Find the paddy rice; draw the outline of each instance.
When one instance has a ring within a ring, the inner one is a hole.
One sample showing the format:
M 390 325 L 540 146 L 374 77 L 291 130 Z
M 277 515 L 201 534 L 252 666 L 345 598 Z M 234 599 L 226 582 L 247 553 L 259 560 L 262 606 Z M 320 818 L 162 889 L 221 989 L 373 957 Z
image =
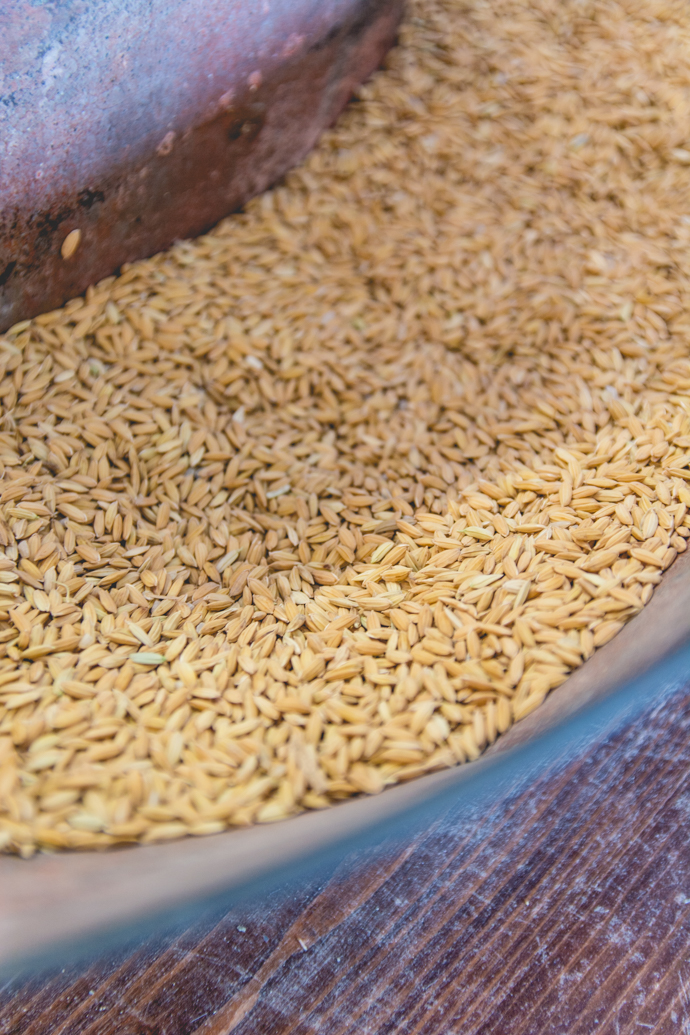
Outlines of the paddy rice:
M 530 712 L 645 605 L 690 534 L 690 12 L 681 3 L 414 0 L 394 52 L 300 169 L 208 234 L 126 268 L 56 311 L 14 326 L 0 341 L 0 848 L 17 853 L 156 841 L 282 818 L 478 758 L 487 745 Z

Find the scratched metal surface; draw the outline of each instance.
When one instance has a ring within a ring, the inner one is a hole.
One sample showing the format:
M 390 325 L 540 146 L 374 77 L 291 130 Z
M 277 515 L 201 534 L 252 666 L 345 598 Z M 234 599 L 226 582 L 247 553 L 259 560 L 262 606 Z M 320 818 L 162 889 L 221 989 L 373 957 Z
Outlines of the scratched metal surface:
M 553 760 L 536 778 L 521 781 L 511 792 L 482 806 L 457 805 L 413 837 L 373 851 L 357 851 L 319 881 L 295 882 L 259 902 L 203 916 L 187 928 L 78 965 L 7 983 L 0 994 L 0 1034 L 5 1035 L 380 1035 L 535 1035 L 545 1033 L 620 1035 L 690 1032 L 690 849 L 686 832 L 690 807 L 690 690 L 672 688 L 582 754 Z
M 379 64 L 394 38 L 404 0 L 60 0 L 3 0 L 0 17 L 0 329 L 60 304 L 125 263 L 168 247 L 175 239 L 198 235 L 280 177 L 312 148 L 322 131 L 335 120 L 354 90 Z M 66 235 L 79 228 L 82 241 L 72 257 L 64 260 L 59 252 Z

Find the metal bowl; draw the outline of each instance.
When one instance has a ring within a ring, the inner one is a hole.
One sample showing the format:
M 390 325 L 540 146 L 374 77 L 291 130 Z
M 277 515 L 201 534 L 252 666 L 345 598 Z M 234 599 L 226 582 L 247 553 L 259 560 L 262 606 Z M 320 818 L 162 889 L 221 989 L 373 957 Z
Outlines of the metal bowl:
M 175 238 L 198 234 L 276 179 L 305 154 L 346 103 L 354 87 L 374 69 L 393 40 L 402 0 L 269 0 L 261 6 L 241 0 L 69 0 L 54 6 L 11 0 L 4 10 L 6 30 L 0 49 L 3 88 L 0 121 L 5 148 L 0 215 L 0 326 L 57 306 L 120 265 L 168 246 Z M 212 903 L 226 902 L 295 873 L 302 874 L 358 845 L 409 833 L 456 801 L 499 796 L 544 760 L 577 748 L 688 672 L 690 658 L 690 560 L 687 553 L 676 560 L 647 608 L 551 695 L 543 705 L 507 733 L 476 763 L 425 777 L 386 791 L 277 823 L 172 843 L 85 853 L 41 854 L 29 860 L 0 857 L 0 965 L 14 967 L 18 959 L 64 960 L 67 950 L 122 939 Z M 60 251 L 66 235 L 80 229 L 79 248 L 65 260 Z
M 495 800 L 560 755 L 586 750 L 588 744 L 672 687 L 686 681 L 690 672 L 690 550 L 671 566 L 648 606 L 549 696 L 543 705 L 503 735 L 476 763 L 429 775 L 392 788 L 377 796 L 352 799 L 321 812 L 308 812 L 280 822 L 170 843 L 82 853 L 40 854 L 29 860 L 0 857 L 0 969 L 18 961 L 63 964 L 67 956 L 143 936 L 157 927 L 187 921 L 203 908 L 229 905 L 248 894 L 259 893 L 298 874 L 301 879 L 359 846 L 376 844 L 397 836 L 406 836 L 439 816 L 452 803 L 476 803 L 485 796 Z

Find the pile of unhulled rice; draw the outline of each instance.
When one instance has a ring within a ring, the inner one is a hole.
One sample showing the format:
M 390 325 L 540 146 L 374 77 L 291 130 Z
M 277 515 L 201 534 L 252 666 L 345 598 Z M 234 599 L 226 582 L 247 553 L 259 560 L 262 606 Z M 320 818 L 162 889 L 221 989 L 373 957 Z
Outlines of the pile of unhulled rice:
M 529 712 L 644 605 L 690 533 L 690 279 L 690 10 L 679 2 L 417 0 L 411 5 L 399 48 L 302 168 L 210 234 L 134 265 L 56 311 L 15 327 L 1 340 L 0 621 L 0 846 L 27 856 L 38 847 L 85 847 L 164 839 L 276 819 L 468 760 Z

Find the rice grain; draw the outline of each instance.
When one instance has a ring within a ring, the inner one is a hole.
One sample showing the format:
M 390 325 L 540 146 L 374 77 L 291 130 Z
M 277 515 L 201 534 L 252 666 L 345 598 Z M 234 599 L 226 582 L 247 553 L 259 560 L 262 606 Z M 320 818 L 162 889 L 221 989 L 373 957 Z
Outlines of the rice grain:
M 641 609 L 690 534 L 690 195 L 685 144 L 690 132 L 690 15 L 676 0 L 525 4 L 415 0 L 389 61 L 299 170 L 208 234 L 126 268 L 56 311 L 14 326 L 0 342 L 0 849 L 28 856 L 38 848 L 90 848 L 137 840 L 151 842 L 277 819 L 476 758 Z M 65 259 L 79 246 L 79 230 L 62 243 Z

